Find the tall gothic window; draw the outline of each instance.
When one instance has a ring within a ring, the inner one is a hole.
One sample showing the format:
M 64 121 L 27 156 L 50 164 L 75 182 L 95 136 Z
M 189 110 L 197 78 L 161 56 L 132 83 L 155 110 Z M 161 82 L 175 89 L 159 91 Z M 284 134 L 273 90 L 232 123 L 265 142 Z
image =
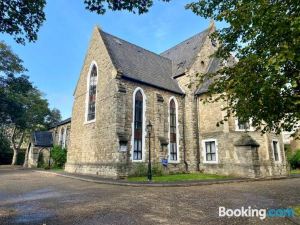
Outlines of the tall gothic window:
M 60 135 L 59 138 L 60 136 L 59 145 L 62 147 L 64 147 L 64 141 L 65 137 L 64 136 L 65 132 L 63 126 L 60 131 Z
M 272 141 L 273 147 L 274 160 L 276 161 L 280 161 L 279 154 L 279 146 L 278 141 Z
M 143 96 L 140 90 L 136 92 L 135 96 L 134 115 L 134 140 L 133 159 L 136 160 L 142 160 L 142 153 L 143 139 L 142 135 L 143 131 Z
M 96 96 L 97 78 L 97 68 L 94 64 L 93 66 L 90 75 L 89 80 L 88 105 L 87 117 L 87 121 L 90 121 L 95 119 L 95 114 Z
M 178 157 L 177 146 L 177 120 L 176 109 L 176 105 L 174 100 L 173 98 L 170 102 L 170 110 L 169 108 L 170 116 L 170 131 L 169 129 L 170 135 L 170 160 L 173 161 L 177 161 Z

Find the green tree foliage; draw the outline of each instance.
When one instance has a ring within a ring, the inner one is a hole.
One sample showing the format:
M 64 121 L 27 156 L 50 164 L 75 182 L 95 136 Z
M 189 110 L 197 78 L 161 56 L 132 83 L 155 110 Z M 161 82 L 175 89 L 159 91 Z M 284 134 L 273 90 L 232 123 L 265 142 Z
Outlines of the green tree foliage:
M 49 114 L 46 119 L 47 128 L 51 128 L 52 127 L 56 124 L 62 120 L 62 118 L 61 113 L 59 109 L 53 108 L 55 109 L 50 110 Z
M 211 1 L 205 0 L 201 0 L 187 5 L 187 8 L 192 10 L 197 15 L 228 23 L 228 27 L 215 32 L 212 37 L 218 40 L 221 44 L 214 56 L 227 60 L 233 52 L 237 60 L 236 64 L 230 67 L 226 66 L 215 74 L 210 74 L 216 80 L 210 87 L 211 93 L 217 93 L 221 96 L 215 100 L 223 99 L 228 101 L 228 107 L 224 107 L 228 115 L 233 114 L 240 118 L 243 122 L 251 118 L 255 126 L 263 126 L 263 132 L 276 130 L 275 131 L 279 132 L 283 129 L 289 131 L 297 128 L 295 122 L 300 120 L 300 6 L 299 1 L 283 1 L 279 0 L 275 1 L 225 1 L 217 0 Z
M 0 0 L 0 32 L 5 33 L 11 35 L 15 39 L 17 43 L 25 44 L 26 38 L 29 42 L 33 42 L 37 40 L 37 34 L 41 25 L 45 21 L 45 17 L 44 8 L 46 4 L 46 0 Z
M 8 130 L 11 132 L 5 132 L 8 134 L 10 142 L 14 152 L 14 157 L 11 163 L 15 164 L 17 159 L 17 155 L 23 142 L 24 138 L 30 136 L 31 132 L 37 129 L 41 129 L 45 127 L 47 117 L 50 113 L 47 100 L 43 98 L 43 97 L 39 90 L 33 86 L 26 76 L 23 75 L 19 77 L 17 77 L 10 75 L 6 77 L 0 77 L 0 103 L 1 107 L 0 112 L 0 116 L 1 126 L 6 127 L 2 130 Z
M 99 14 L 103 14 L 105 13 L 107 8 L 114 11 L 125 10 L 135 13 L 142 14 L 148 12 L 149 8 L 153 5 L 153 0 L 95 0 L 84 0 L 86 7 L 89 11 L 98 13 Z M 162 1 L 168 2 L 171 0 L 163 0 Z
M 295 153 L 288 157 L 288 160 L 292 169 L 300 169 L 300 149 L 295 152 Z
M 13 53 L 10 47 L 3 42 L 0 41 L 0 75 L 8 75 L 19 74 L 25 72 L 26 70 L 23 66 L 22 64 L 23 62 L 17 55 Z
M 5 134 L 10 141 L 14 154 L 12 164 L 16 163 L 18 153 L 25 138 L 29 139 L 32 132 L 38 130 L 48 129 L 49 123 L 61 118 L 58 109 L 50 110 L 46 99 L 44 99 L 42 93 L 35 87 L 32 84 L 27 77 L 23 75 L 16 77 L 12 75 L 8 75 L 7 77 L 0 76 L 0 118 L 2 130 L 6 131 Z
M 53 161 L 52 168 L 63 168 L 66 162 L 67 158 L 67 150 L 58 146 L 54 146 L 52 150 L 51 151 L 51 158 Z

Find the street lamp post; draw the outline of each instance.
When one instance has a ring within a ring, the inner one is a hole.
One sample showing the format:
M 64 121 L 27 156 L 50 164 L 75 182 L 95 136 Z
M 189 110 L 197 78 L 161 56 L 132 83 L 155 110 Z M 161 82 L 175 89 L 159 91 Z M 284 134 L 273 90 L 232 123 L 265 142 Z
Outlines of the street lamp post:
M 151 166 L 152 168 L 151 163 L 151 141 L 150 137 L 151 139 L 152 125 L 150 121 L 149 122 L 147 126 L 147 129 L 149 141 L 149 150 L 148 165 L 148 181 L 152 181 L 152 170 Z

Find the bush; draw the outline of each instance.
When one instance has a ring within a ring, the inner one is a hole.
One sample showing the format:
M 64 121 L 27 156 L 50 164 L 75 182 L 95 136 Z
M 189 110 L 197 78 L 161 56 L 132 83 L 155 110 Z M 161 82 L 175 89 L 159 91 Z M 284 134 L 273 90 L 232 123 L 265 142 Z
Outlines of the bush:
M 152 174 L 155 176 L 163 176 L 165 174 L 164 169 L 162 165 L 157 163 L 158 164 L 154 164 L 152 168 Z
M 130 171 L 129 172 L 129 176 L 134 177 L 138 177 L 147 176 L 147 173 L 148 169 L 146 165 L 147 164 L 141 163 L 134 163 Z
M 53 168 L 63 168 L 66 162 L 67 158 L 67 150 L 58 146 L 54 146 L 52 150 L 51 151 L 51 159 L 53 160 L 52 167 Z
M 148 164 L 146 163 L 136 163 L 135 165 L 134 163 L 129 173 L 129 176 L 132 177 L 140 177 L 147 176 L 148 174 Z M 157 164 L 152 164 L 152 175 L 155 176 L 161 176 L 165 174 L 163 166 L 159 163 L 155 163 Z
M 45 163 L 44 160 L 43 152 L 40 152 L 38 158 L 38 163 L 37 167 L 40 168 L 42 168 L 47 169 L 49 166 L 49 164 Z
M 292 169 L 295 169 L 300 168 L 300 149 L 298 149 L 295 153 L 288 158 L 288 160 Z
M 10 149 L 10 144 L 8 139 L 7 138 L 1 131 L 1 128 L 0 131 L 0 165 L 9 164 L 11 164 L 12 158 L 13 153 L 11 147 Z

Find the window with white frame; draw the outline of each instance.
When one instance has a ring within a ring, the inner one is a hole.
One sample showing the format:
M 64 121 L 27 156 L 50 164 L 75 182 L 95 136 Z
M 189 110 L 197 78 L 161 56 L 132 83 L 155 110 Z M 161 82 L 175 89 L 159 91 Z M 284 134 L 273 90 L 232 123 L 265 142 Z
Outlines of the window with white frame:
M 249 121 L 247 122 L 242 122 L 238 120 L 238 128 L 241 130 L 249 130 L 250 129 L 250 125 Z
M 135 93 L 134 98 L 134 111 L 133 138 L 133 160 L 142 160 L 142 156 L 144 141 L 143 135 L 144 121 L 144 98 L 142 93 L 140 89 Z
M 280 151 L 279 142 L 277 140 L 273 140 L 272 143 L 273 154 L 274 160 L 275 162 L 279 162 L 280 160 Z
M 253 126 L 252 128 L 252 123 L 251 118 L 249 121 L 243 122 L 241 120 L 237 119 L 235 121 L 236 129 L 234 130 L 239 131 L 253 131 L 255 130 Z
M 177 112 L 177 105 L 175 101 L 175 98 L 171 98 L 169 105 L 169 158 L 170 162 L 178 162 L 178 135 Z
M 218 152 L 217 143 L 216 139 L 207 139 L 202 141 L 203 153 L 204 163 L 218 163 Z
M 87 121 L 91 121 L 95 120 L 95 116 L 96 100 L 96 96 L 97 78 L 97 69 L 96 65 L 93 65 L 91 71 L 89 75 L 88 90 L 87 110 Z

